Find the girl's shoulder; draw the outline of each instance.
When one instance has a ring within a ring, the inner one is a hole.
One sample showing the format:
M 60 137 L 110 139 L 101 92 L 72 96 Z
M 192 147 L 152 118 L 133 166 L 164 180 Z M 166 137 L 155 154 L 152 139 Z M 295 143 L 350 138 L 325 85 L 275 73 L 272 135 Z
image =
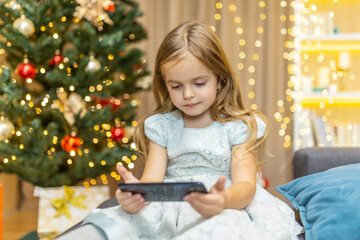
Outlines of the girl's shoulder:
M 163 124 L 171 124 L 169 125 L 175 124 L 183 119 L 180 112 L 176 110 L 175 110 L 168 113 L 159 113 L 149 116 L 145 121 L 145 126 L 147 125 L 158 124 L 156 125 Z
M 247 124 L 245 120 L 234 120 L 236 121 L 227 122 L 223 123 L 227 131 L 226 130 L 230 143 L 231 141 L 232 145 L 236 145 L 244 143 L 246 140 L 248 135 L 252 130 L 253 129 L 249 129 L 249 125 Z M 255 115 L 256 122 L 257 128 L 257 138 L 260 138 L 264 136 L 266 131 L 267 126 L 265 122 L 259 116 Z
M 151 140 L 159 145 L 163 147 L 166 147 L 169 139 L 170 133 L 175 127 L 179 125 L 179 121 L 182 121 L 181 115 L 180 113 L 176 111 L 171 111 L 173 112 L 155 114 L 147 118 L 144 123 L 144 127 L 145 135 Z
M 222 123 L 229 128 L 233 128 L 240 129 L 247 131 L 248 130 L 248 126 L 245 120 L 246 119 L 238 119 L 240 120 L 236 120 L 228 122 Z M 258 129 L 262 129 L 265 130 L 267 126 L 263 119 L 258 116 L 259 115 L 255 115 L 256 124 Z M 248 120 L 250 120 L 250 117 L 247 117 Z

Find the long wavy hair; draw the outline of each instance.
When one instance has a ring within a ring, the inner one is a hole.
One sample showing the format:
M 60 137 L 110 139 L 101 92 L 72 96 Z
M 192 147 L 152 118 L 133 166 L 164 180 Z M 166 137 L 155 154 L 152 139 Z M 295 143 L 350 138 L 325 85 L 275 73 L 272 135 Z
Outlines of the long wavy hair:
M 259 117 L 267 124 L 267 119 L 263 114 L 257 111 L 245 109 L 242 99 L 239 80 L 231 66 L 225 54 L 221 43 L 214 31 L 206 24 L 194 21 L 188 21 L 183 23 L 171 31 L 163 40 L 158 50 L 153 77 L 153 85 L 152 89 L 156 105 L 156 109 L 139 122 L 135 130 L 135 142 L 138 152 L 138 158 L 145 161 L 148 153 L 148 144 L 149 139 L 145 136 L 144 129 L 144 120 L 149 116 L 159 113 L 167 113 L 176 109 L 171 100 L 163 76 L 162 66 L 166 63 L 173 60 L 180 60 L 185 54 L 190 53 L 200 61 L 204 66 L 213 71 L 220 83 L 216 98 L 210 110 L 213 119 L 220 122 L 228 122 L 236 120 L 242 120 L 247 124 L 249 129 L 247 139 L 243 145 L 249 150 L 255 150 L 256 153 L 262 152 L 265 140 L 267 136 L 267 127 L 265 133 L 262 138 L 257 139 L 257 126 L 255 116 Z M 257 160 L 258 166 L 261 161 Z

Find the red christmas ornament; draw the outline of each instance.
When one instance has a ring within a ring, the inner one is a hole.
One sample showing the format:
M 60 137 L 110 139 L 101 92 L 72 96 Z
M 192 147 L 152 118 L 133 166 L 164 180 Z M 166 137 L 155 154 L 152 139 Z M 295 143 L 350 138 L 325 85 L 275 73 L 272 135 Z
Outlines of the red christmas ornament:
M 125 131 L 123 127 L 113 127 L 111 130 L 111 138 L 116 141 L 118 142 L 122 140 L 123 139 L 125 135 Z
M 104 99 L 104 98 L 95 97 L 95 104 L 99 104 L 103 107 L 105 107 L 109 105 L 111 106 L 111 109 L 114 114 L 118 108 L 122 108 L 123 106 L 123 105 L 119 99 L 116 99 L 112 97 Z
M 103 6 L 104 10 L 112 12 L 116 11 L 115 10 L 115 5 L 110 3 L 109 3 L 105 5 L 104 4 L 104 8 Z
M 58 55 L 55 55 L 51 61 L 48 63 L 52 66 L 56 65 L 62 62 L 63 60 L 63 56 L 60 54 L 56 54 Z
M 142 64 L 134 64 L 130 67 L 134 70 L 137 70 L 142 68 L 145 66 Z
M 30 78 L 33 79 L 36 75 L 36 69 L 34 65 L 30 63 L 21 63 L 17 66 L 16 70 L 20 77 L 24 79 Z
M 61 140 L 61 145 L 62 149 L 70 153 L 72 151 L 77 151 L 80 146 L 81 146 L 82 142 L 80 138 L 67 135 Z

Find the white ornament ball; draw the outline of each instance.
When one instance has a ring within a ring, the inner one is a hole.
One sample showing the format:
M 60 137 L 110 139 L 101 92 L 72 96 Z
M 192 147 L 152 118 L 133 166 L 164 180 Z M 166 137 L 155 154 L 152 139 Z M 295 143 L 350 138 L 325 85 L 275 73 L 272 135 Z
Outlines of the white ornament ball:
M 95 72 L 99 70 L 100 70 L 101 66 L 101 64 L 94 56 L 90 56 L 89 62 L 88 63 L 85 69 L 86 71 L 91 72 Z
M 14 130 L 14 126 L 12 122 L 7 119 L 3 116 L 1 116 L 0 119 L 0 140 L 4 139 L 11 138 L 13 130 Z
M 24 16 L 23 14 L 22 16 L 14 21 L 13 26 L 15 28 L 19 31 L 24 35 L 27 37 L 31 36 L 35 31 L 35 27 L 32 21 Z

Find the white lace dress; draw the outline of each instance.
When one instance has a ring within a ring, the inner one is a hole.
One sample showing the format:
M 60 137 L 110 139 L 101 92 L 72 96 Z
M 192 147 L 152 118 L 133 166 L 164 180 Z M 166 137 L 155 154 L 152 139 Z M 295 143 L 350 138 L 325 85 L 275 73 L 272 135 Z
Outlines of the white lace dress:
M 110 240 L 121 239 L 176 239 L 180 240 L 201 239 L 220 239 L 281 240 L 288 240 L 297 239 L 296 235 L 300 233 L 302 229 L 295 220 L 294 213 L 285 203 L 270 194 L 258 185 L 254 199 L 249 206 L 242 210 L 227 209 L 212 218 L 206 219 L 202 217 L 186 202 L 153 202 L 144 208 L 136 214 L 129 214 L 122 210 L 120 206 L 104 209 L 96 209 L 85 219 L 84 223 L 91 223 L 102 229 Z M 178 110 L 164 114 L 157 114 L 150 117 L 145 121 L 145 133 L 149 139 L 167 149 L 169 159 L 165 181 L 202 181 L 208 189 L 214 184 L 221 175 L 227 176 L 226 187 L 231 184 L 230 168 L 231 164 L 231 146 L 243 143 L 247 135 L 247 125 L 241 121 L 222 123 L 216 121 L 206 128 L 185 128 L 181 114 Z M 265 129 L 265 123 L 257 118 L 258 130 L 258 137 L 263 136 Z

